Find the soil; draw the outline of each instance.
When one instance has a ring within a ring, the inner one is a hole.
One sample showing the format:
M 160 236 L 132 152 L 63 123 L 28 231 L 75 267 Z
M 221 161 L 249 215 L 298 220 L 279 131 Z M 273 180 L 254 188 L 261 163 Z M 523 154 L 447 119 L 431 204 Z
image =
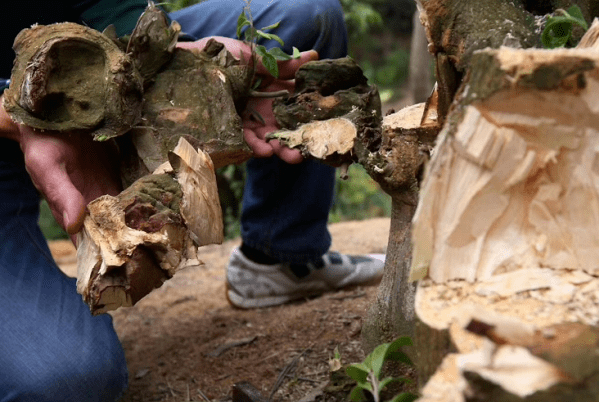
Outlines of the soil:
M 240 310 L 229 305 L 225 296 L 225 270 L 231 250 L 241 243 L 237 238 L 216 246 L 201 248 L 200 258 L 206 265 L 180 271 L 171 279 L 131 308 L 123 308 L 112 313 L 115 329 L 124 346 L 130 374 L 130 386 L 122 402 L 144 401 L 231 401 L 233 384 L 246 381 L 253 385 L 266 400 L 274 390 L 273 401 L 316 401 L 329 400 L 323 394 L 331 376 L 329 361 L 338 347 L 343 365 L 364 360 L 360 336 L 362 319 L 376 295 L 377 286 L 339 290 L 312 299 L 281 306 L 254 310 Z M 387 217 L 367 220 L 337 223 L 330 226 L 333 241 L 332 250 L 350 254 L 386 253 L 390 222 Z M 68 275 L 76 276 L 76 258 L 70 241 L 60 241 L 49 244 L 59 265 Z

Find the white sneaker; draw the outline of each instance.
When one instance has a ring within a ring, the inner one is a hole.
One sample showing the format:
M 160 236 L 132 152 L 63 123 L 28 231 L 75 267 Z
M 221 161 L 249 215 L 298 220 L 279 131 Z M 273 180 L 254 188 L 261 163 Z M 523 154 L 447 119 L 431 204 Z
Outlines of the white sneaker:
M 321 294 L 328 291 L 354 285 L 361 285 L 374 284 L 381 279 L 384 267 L 385 255 L 381 254 L 374 254 L 366 256 L 350 256 L 333 252 L 329 252 L 323 256 L 323 266 L 317 267 L 311 263 L 300 267 L 302 272 L 301 278 L 297 276 L 298 269 L 292 270 L 291 265 L 286 263 L 270 265 L 258 264 L 248 259 L 237 247 L 232 252 L 227 270 L 227 298 L 233 306 L 246 309 L 272 306 L 307 297 Z

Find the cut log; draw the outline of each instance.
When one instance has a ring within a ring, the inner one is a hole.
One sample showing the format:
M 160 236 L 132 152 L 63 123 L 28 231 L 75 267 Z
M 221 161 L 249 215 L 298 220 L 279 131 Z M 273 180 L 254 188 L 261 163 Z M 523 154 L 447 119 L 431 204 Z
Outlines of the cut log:
M 83 229 L 78 235 L 78 290 L 95 315 L 124 306 L 131 306 L 182 268 L 202 264 L 197 260 L 196 251 L 198 246 L 223 242 L 223 225 L 213 165 L 208 155 L 200 151 L 196 152 L 183 137 L 171 155 L 171 162 L 160 167 L 155 174 L 144 176 L 116 197 L 105 195 L 91 202 L 88 206 Z
M 470 68 L 445 125 L 427 170 L 414 220 L 411 280 L 418 280 L 415 307 L 418 323 L 415 342 L 418 352 L 417 362 L 424 401 L 595 401 L 598 397 L 599 360 L 596 356 L 599 313 L 596 303 L 599 286 L 599 173 L 597 169 L 599 142 L 599 53 L 592 49 L 528 50 L 504 48 L 473 53 Z

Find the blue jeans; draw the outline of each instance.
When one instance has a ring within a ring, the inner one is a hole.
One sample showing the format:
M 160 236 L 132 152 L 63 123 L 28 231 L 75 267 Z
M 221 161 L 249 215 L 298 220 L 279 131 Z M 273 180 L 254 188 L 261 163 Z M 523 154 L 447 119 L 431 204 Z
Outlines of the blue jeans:
M 76 291 L 74 279 L 66 277 L 54 263 L 45 240 L 37 224 L 39 197 L 20 161 L 15 157 L 13 162 L 0 161 L 0 401 L 34 401 L 38 402 L 65 401 L 114 401 L 121 395 L 127 384 L 127 370 L 123 350 L 113 329 L 111 317 L 107 315 L 93 317 Z M 3 149 L 12 148 L 13 155 L 20 152 L 17 143 L 7 140 L 0 140 L 0 145 Z
M 317 261 L 330 248 L 331 240 L 327 227 L 328 216 L 333 198 L 335 181 L 333 168 L 314 161 L 306 161 L 298 165 L 289 165 L 276 157 L 265 159 L 252 159 L 247 164 L 247 178 L 243 198 L 243 207 L 241 221 L 243 243 L 279 260 L 299 264 Z M 303 51 L 313 49 L 317 50 L 321 59 L 344 57 L 347 53 L 347 33 L 343 17 L 343 11 L 338 0 L 302 0 L 288 1 L 254 0 L 251 4 L 255 28 L 260 28 L 281 21 L 280 27 L 273 31 L 285 42 L 284 50 L 290 55 L 294 46 Z M 242 10 L 243 0 L 210 0 L 170 14 L 172 18 L 180 23 L 184 32 L 198 38 L 213 35 L 236 37 L 236 21 Z M 279 46 L 273 40 L 262 42 L 266 47 Z

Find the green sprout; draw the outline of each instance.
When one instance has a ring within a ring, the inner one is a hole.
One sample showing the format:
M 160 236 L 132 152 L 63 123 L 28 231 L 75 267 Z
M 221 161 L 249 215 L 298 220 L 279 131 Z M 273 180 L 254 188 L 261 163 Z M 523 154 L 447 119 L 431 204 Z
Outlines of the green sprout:
M 571 37 L 574 24 L 582 27 L 585 31 L 589 28 L 584 18 L 581 10 L 577 5 L 573 5 L 566 11 L 562 9 L 558 9 L 554 12 L 560 15 L 550 16 L 542 33 L 541 39 L 543 47 L 550 49 L 564 47 Z
M 365 400 L 364 391 L 370 392 L 375 402 L 380 402 L 381 398 L 380 393 L 389 384 L 395 382 L 411 383 L 408 378 L 396 378 L 388 377 L 380 380 L 381 374 L 384 362 L 389 360 L 394 361 L 399 361 L 412 366 L 412 362 L 406 354 L 400 350 L 401 347 L 413 345 L 410 337 L 402 337 L 390 343 L 386 343 L 378 346 L 368 355 L 362 363 L 351 364 L 346 369 L 346 373 L 358 383 L 351 392 L 350 397 L 352 401 L 361 401 Z M 411 402 L 417 399 L 417 396 L 408 392 L 404 392 L 394 397 L 390 402 Z
M 284 47 L 284 42 L 279 36 L 264 31 L 272 30 L 279 27 L 281 21 L 257 30 L 253 25 L 253 21 L 249 6 L 252 1 L 248 1 L 246 6 L 238 18 L 237 23 L 237 37 L 246 41 L 251 44 L 255 53 L 261 57 L 262 63 L 267 70 L 273 77 L 278 78 L 279 72 L 277 61 L 282 60 L 287 60 L 300 57 L 300 51 L 294 47 L 292 56 L 287 54 L 280 48 L 276 47 L 268 50 L 262 45 L 256 45 L 257 38 L 263 38 L 269 40 L 274 40 Z M 243 31 L 246 26 L 248 28 Z

